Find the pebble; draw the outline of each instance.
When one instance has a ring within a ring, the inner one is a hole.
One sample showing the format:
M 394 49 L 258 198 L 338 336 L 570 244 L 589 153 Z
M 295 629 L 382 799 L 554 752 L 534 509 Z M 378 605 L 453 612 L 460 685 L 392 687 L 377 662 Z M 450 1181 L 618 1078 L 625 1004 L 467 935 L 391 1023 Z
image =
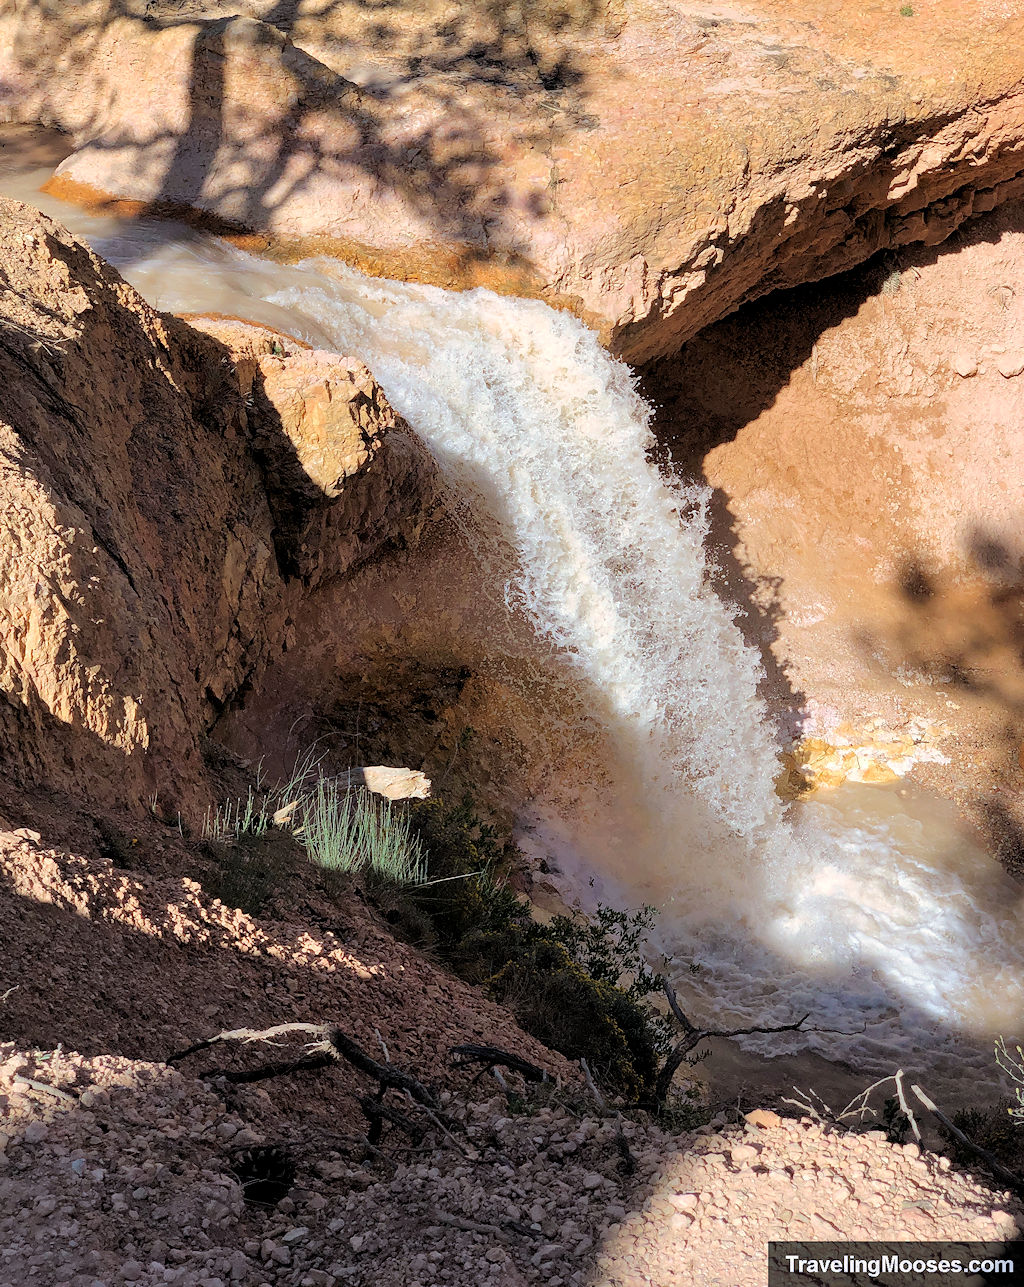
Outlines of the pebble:
M 756 1147 L 746 1144 L 742 1144 L 733 1147 L 730 1151 L 730 1155 L 732 1162 L 736 1165 L 748 1165 L 757 1159 L 759 1155 L 759 1151 Z
M 963 349 L 957 351 L 953 358 L 952 363 L 953 370 L 962 378 L 970 378 L 978 373 L 978 360 L 976 354 L 969 350 Z

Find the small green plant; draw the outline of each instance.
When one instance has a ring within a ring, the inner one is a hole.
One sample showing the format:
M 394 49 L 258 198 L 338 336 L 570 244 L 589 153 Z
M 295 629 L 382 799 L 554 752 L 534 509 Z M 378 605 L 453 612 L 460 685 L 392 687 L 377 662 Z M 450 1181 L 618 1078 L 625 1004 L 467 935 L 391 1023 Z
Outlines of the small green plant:
M 483 820 L 468 797 L 453 806 L 436 797 L 413 806 L 413 826 L 427 853 L 428 883 L 399 893 L 399 901 L 387 918 L 415 935 L 417 942 L 434 948 L 460 976 L 484 988 L 513 1011 L 522 1028 L 571 1059 L 586 1058 L 595 1077 L 610 1089 L 637 1099 L 656 1075 L 658 1056 L 667 1046 L 668 1029 L 664 1020 L 641 999 L 661 987 L 661 979 L 646 964 L 642 949 L 654 918 L 653 907 L 630 912 L 599 905 L 591 918 L 562 915 L 543 925 L 533 920 L 528 907 L 508 882 L 518 853 L 496 826 Z
M 297 847 L 285 833 L 269 834 L 247 835 L 228 841 L 210 840 L 203 842 L 203 850 L 213 866 L 202 878 L 207 891 L 227 906 L 236 907 L 252 917 L 262 914 L 279 886 L 294 867 Z
M 887 1142 L 895 1144 L 904 1144 L 911 1129 L 911 1123 L 905 1112 L 901 1109 L 898 1097 L 894 1096 L 885 1099 L 882 1111 L 882 1127 L 885 1131 Z
M 912 4 L 903 4 L 900 8 L 899 12 L 901 17 L 908 18 L 914 16 L 914 10 Z
M 313 789 L 298 807 L 302 818 L 296 832 L 311 860 L 320 867 L 335 873 L 366 872 L 397 885 L 422 885 L 426 880 L 426 862 L 422 842 L 412 831 L 408 814 L 395 809 L 389 802 L 365 790 L 353 791 L 331 779 L 320 776 Z
M 250 786 L 245 797 L 224 802 L 213 809 L 207 809 L 201 831 L 203 840 L 228 842 L 247 835 L 259 836 L 267 833 L 274 824 L 275 815 L 294 813 L 304 796 L 308 795 L 312 784 L 323 777 L 319 763 L 308 754 L 297 761 L 289 779 L 273 787 L 265 786 L 261 768 L 257 774 L 256 787 Z
M 882 286 L 882 291 L 884 295 L 893 296 L 898 294 L 901 288 L 903 274 L 900 269 L 894 268 L 888 274 L 884 280 Z
M 246 795 L 207 811 L 201 833 L 207 854 L 215 864 L 208 878 L 209 891 L 226 903 L 255 915 L 262 911 L 278 885 L 300 866 L 303 855 L 330 876 L 358 872 L 383 885 L 417 885 L 427 878 L 423 845 L 412 832 L 408 813 L 366 790 L 355 789 L 323 773 L 320 763 L 308 756 L 299 761 L 286 783 L 267 788 L 260 780 Z

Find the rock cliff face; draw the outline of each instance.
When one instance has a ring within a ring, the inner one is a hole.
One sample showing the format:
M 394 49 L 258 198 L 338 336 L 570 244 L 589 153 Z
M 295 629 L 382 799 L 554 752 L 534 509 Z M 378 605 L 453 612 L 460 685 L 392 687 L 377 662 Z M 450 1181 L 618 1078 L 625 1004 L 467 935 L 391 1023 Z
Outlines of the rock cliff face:
M 363 366 L 298 347 L 269 332 L 211 323 L 209 334 L 154 312 L 115 272 L 56 224 L 13 202 L 0 202 L 0 252 L 4 287 L 0 300 L 0 582 L 0 751 L 5 772 L 26 783 L 136 804 L 156 795 L 169 808 L 192 805 L 204 794 L 203 735 L 216 717 L 290 641 L 288 623 L 297 603 L 320 582 L 339 576 L 387 542 L 414 537 L 430 490 L 428 467 Z
M 483 282 L 520 293 L 538 293 L 578 310 L 631 362 L 670 352 L 704 326 L 761 294 L 850 268 L 883 247 L 943 240 L 963 221 L 1024 190 L 1024 8 L 1019 0 L 930 0 L 905 16 L 895 2 L 755 0 L 745 6 L 587 0 L 514 6 L 485 3 L 402 5 L 385 15 L 354 0 L 318 7 L 237 0 L 96 0 L 74 5 L 30 0 L 0 19 L 0 112 L 10 119 L 58 124 L 77 145 L 58 173 L 65 191 L 183 204 L 299 244 L 313 240 L 373 270 L 461 285 Z
M 984 826 L 987 841 L 1015 871 L 1024 870 L 1024 818 L 1020 806 L 1024 705 L 1021 514 L 1024 507 L 1024 299 L 1019 286 L 1024 268 L 1024 207 L 1011 203 L 955 235 L 940 251 L 912 247 L 819 288 L 808 287 L 752 306 L 696 336 L 677 356 L 651 364 L 643 379 L 658 410 L 655 428 L 678 462 L 714 488 L 714 536 L 724 595 L 743 605 L 740 624 L 767 659 L 766 693 L 786 733 L 827 739 L 804 747 L 800 756 L 812 779 L 886 780 L 890 763 L 947 792 Z

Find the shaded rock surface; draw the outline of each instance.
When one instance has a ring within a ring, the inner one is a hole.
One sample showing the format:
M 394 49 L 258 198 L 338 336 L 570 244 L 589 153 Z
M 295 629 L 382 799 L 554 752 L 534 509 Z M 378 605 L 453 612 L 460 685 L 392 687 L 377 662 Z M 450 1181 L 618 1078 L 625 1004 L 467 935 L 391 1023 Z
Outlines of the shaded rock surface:
M 22 783 L 87 794 L 93 802 L 140 803 L 157 795 L 167 808 L 189 807 L 204 796 L 203 737 L 221 711 L 289 641 L 290 612 L 315 583 L 344 573 L 386 543 L 415 536 L 430 488 L 430 471 L 363 366 L 300 349 L 285 339 L 235 328 L 238 362 L 227 343 L 152 310 L 113 270 L 53 222 L 14 202 L 0 202 L 4 289 L 0 299 L 0 506 L 0 580 L 0 746 L 5 774 Z

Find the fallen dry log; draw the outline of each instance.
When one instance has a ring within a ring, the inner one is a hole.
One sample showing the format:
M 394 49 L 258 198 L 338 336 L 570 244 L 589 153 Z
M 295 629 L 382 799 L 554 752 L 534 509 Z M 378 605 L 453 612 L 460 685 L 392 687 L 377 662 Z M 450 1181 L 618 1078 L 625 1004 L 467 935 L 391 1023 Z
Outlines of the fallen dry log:
M 166 1062 L 173 1065 L 195 1054 L 222 1044 L 277 1044 L 280 1038 L 299 1034 L 313 1038 L 305 1046 L 303 1056 L 278 1061 L 250 1070 L 214 1069 L 202 1074 L 207 1079 L 222 1078 L 233 1084 L 249 1084 L 291 1074 L 322 1069 L 344 1061 L 377 1083 L 376 1095 L 359 1095 L 358 1102 L 369 1124 L 367 1140 L 373 1149 L 379 1144 L 385 1121 L 399 1128 L 417 1144 L 422 1141 L 427 1127 L 382 1101 L 389 1090 L 400 1092 L 415 1110 L 424 1114 L 431 1124 L 460 1147 L 452 1134 L 458 1124 L 442 1111 L 435 1093 L 420 1080 L 389 1062 L 382 1063 L 372 1057 L 353 1039 L 335 1025 L 292 1021 L 261 1030 L 244 1028 L 224 1031 L 199 1041 L 169 1056 Z

